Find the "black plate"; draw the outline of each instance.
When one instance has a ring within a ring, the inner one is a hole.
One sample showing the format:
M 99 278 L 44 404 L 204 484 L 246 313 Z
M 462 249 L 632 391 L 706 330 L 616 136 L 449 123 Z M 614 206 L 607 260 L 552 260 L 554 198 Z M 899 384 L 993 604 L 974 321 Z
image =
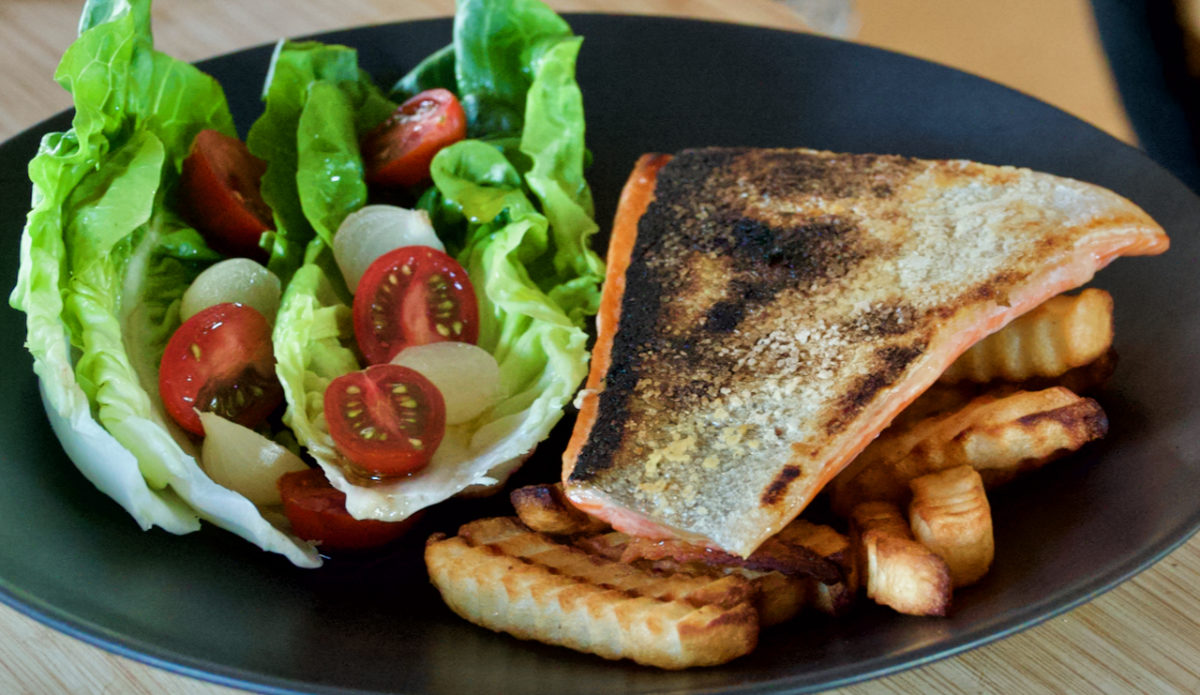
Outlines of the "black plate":
M 1121 260 L 1097 279 L 1116 296 L 1119 371 L 1102 399 L 1113 425 L 1105 442 L 1052 466 L 994 499 L 997 543 L 996 567 L 981 584 L 956 594 L 953 615 L 945 620 L 907 618 L 866 605 L 845 621 L 812 620 L 768 632 L 756 652 L 725 667 L 669 674 L 517 640 L 471 626 L 450 614 L 426 583 L 414 544 L 369 560 L 335 562 L 320 571 L 302 571 L 225 533 L 208 530 L 181 539 L 159 531 L 142 533 L 118 507 L 87 484 L 66 459 L 41 412 L 29 357 L 22 349 L 23 317 L 10 309 L 0 313 L 0 356 L 10 365 L 0 421 L 0 575 L 4 601 L 45 623 L 121 654 L 215 682 L 271 691 L 352 692 L 598 691 L 749 692 L 822 688 L 889 673 L 994 640 L 1083 603 L 1151 564 L 1192 535 L 1199 525 L 1200 370 L 1192 356 L 1200 338 L 1197 236 L 1200 200 L 1142 153 L 1049 106 L 987 81 L 923 61 L 833 40 L 758 28 L 681 20 L 588 15 L 569 18 L 586 40 L 578 71 L 585 93 L 599 219 L 610 220 L 620 187 L 639 153 L 704 145 L 774 145 L 959 158 L 1027 166 L 1094 182 L 1119 191 L 1147 209 L 1172 235 L 1174 248 L 1161 258 Z M 321 37 L 360 47 L 363 63 L 383 85 L 449 39 L 450 23 L 442 20 L 350 30 Z M 19 232 L 29 195 L 24 169 L 42 131 L 66 127 L 64 114 L 0 146 L 0 224 L 6 288 L 15 281 Z M 207 61 L 203 66 L 224 82 L 243 130 L 256 114 L 268 47 Z M 565 431 L 562 427 L 521 475 L 525 480 L 554 477 Z M 479 505 L 447 505 L 425 523 L 428 528 L 449 528 Z

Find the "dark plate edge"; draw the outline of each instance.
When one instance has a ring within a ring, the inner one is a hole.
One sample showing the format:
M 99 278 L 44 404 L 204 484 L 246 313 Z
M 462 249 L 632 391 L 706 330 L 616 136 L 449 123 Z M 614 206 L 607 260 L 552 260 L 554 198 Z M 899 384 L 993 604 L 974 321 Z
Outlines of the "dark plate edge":
M 895 656 L 885 656 L 854 664 L 855 670 L 866 663 L 868 669 L 845 674 L 851 667 L 811 672 L 799 678 L 795 676 L 729 688 L 705 688 L 666 692 L 708 693 L 817 692 L 884 677 L 929 664 L 1002 639 L 1066 613 L 1090 601 L 1149 568 L 1189 541 L 1200 529 L 1200 508 L 1161 542 L 1151 546 L 1105 573 L 1055 594 L 1079 594 L 1066 602 L 1056 603 L 1053 595 L 1031 604 L 1016 614 L 973 628 L 956 640 L 924 647 Z M 133 638 L 123 637 L 97 623 L 76 616 L 32 596 L 0 577 L 0 602 L 46 626 L 117 655 L 173 673 L 220 685 L 275 695 L 297 693 L 361 694 L 383 692 L 316 684 L 280 678 L 181 655 Z M 1192 192 L 1176 175 L 1152 159 L 1145 151 L 1106 133 L 1078 116 L 1013 87 L 941 63 L 897 51 L 814 34 L 765 26 L 696 18 L 602 12 L 559 13 L 570 23 L 573 18 L 592 17 L 657 22 L 667 25 L 688 24 L 727 25 L 752 31 L 784 34 L 896 56 L 917 63 L 931 64 L 984 82 L 1054 110 L 1129 151 L 1173 178 L 1184 191 Z M 295 40 L 325 40 L 367 29 L 398 25 L 445 24 L 452 18 L 445 16 L 397 22 L 381 22 L 290 37 Z M 2 148 L 29 137 L 35 144 L 46 131 L 68 125 L 71 108 L 48 117 L 0 143 Z M 203 69 L 207 63 L 249 51 L 264 50 L 273 44 L 266 43 L 195 61 Z

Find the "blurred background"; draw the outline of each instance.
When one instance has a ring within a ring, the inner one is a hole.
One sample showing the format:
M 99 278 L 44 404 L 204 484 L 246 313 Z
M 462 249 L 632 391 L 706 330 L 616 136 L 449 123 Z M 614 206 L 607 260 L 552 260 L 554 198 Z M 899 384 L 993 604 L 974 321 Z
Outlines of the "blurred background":
M 673 15 L 821 33 L 932 60 L 999 82 L 1049 103 L 1146 152 L 1199 192 L 1200 166 L 1197 162 L 1197 78 L 1200 74 L 1200 0 L 546 0 L 557 11 Z M 942 662 L 840 692 L 994 692 L 1003 679 L 1039 684 L 1043 692 L 1197 692 L 1196 568 L 1200 566 L 1199 537 L 1156 566 L 1108 594 L 1032 630 Z M 153 9 L 157 46 L 183 59 L 197 60 L 276 40 L 347 27 L 451 15 L 455 0 L 155 0 Z M 0 606 L 0 692 L 233 693 L 225 688 L 179 676 L 99 650 Z M 69 98 L 51 79 L 57 61 L 74 37 L 82 0 L 0 0 L 0 143 L 71 105 Z
M 1200 106 L 1197 78 L 1200 74 L 1200 0 L 1019 0 L 1008 2 L 977 0 L 781 0 L 814 31 L 896 50 L 945 63 L 1020 89 L 1088 121 L 1120 139 L 1139 146 L 1196 190 L 1200 190 L 1200 168 L 1197 164 L 1197 116 Z
M 817 32 L 926 58 L 992 79 L 1037 97 L 1087 121 L 1118 138 L 1141 147 L 1198 191 L 1200 176 L 1195 147 L 1196 77 L 1200 72 L 1200 0 L 824 0 L 548 0 L 556 10 L 682 15 Z M 291 1 L 285 14 L 278 13 L 278 2 L 247 3 L 224 0 L 159 0 L 154 7 L 159 44 L 182 58 L 198 59 L 288 36 L 383 21 L 447 15 L 453 11 L 453 0 L 337 0 L 335 13 L 324 0 Z M 0 5 L 0 64 L 9 68 L 0 72 L 0 139 L 4 139 L 70 105 L 66 93 L 46 84 L 59 56 L 72 39 L 82 0 L 1 0 Z

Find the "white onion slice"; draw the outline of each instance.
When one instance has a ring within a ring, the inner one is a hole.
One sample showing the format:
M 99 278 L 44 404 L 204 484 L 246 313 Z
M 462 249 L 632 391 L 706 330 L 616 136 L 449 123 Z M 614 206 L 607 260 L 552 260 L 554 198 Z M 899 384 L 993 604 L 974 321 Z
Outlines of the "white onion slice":
M 444 247 L 434 231 L 427 213 L 423 210 L 412 210 L 390 205 L 368 205 L 346 217 L 340 226 L 334 238 L 333 248 L 334 256 L 348 288 L 354 293 L 362 276 L 374 260 L 394 249 L 407 246 L 428 246 L 444 252 Z
M 281 301 L 281 283 L 276 275 L 255 261 L 244 258 L 231 258 L 216 263 L 200 273 L 184 293 L 180 309 L 181 319 L 186 320 L 203 309 L 222 303 L 231 302 L 241 303 L 257 310 L 273 325 Z
M 499 365 L 493 356 L 484 349 L 469 343 L 445 341 L 406 348 L 393 358 L 392 363 L 413 369 L 428 378 L 441 392 L 446 405 L 446 425 L 457 425 L 471 420 L 501 400 L 501 377 Z
M 297 456 L 284 447 L 254 431 L 210 412 L 201 412 L 199 416 L 205 431 L 201 452 L 202 466 L 215 483 L 241 494 L 260 507 L 282 504 L 276 481 L 285 473 L 305 470 L 309 467 Z

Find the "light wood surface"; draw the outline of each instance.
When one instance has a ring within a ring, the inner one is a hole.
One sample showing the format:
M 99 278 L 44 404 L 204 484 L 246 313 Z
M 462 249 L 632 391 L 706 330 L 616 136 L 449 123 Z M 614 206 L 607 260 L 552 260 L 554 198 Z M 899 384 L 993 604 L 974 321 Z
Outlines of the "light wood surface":
M 839 693 L 1071 692 L 1200 692 L 1200 539 L 1194 539 L 1146 572 L 1087 605 L 1010 638 L 925 667 L 843 689 Z M 1095 36 L 1087 0 L 996 2 L 989 0 L 857 0 L 854 39 L 961 67 L 1035 95 L 1128 141 L 1134 141 Z M 365 24 L 450 14 L 452 0 L 158 0 L 154 14 L 157 46 L 173 55 L 194 60 L 292 35 Z M 210 695 L 235 691 L 161 670 L 98 649 L 48 628 L 6 607 L 0 607 L 0 693 L 173 693 Z M 50 79 L 59 56 L 73 37 L 80 3 L 73 0 L 0 0 L 0 142 L 69 105 L 69 98 Z M 786 6 L 767 0 L 559 0 L 549 3 L 561 11 L 602 11 L 681 15 L 805 30 L 805 24 Z

